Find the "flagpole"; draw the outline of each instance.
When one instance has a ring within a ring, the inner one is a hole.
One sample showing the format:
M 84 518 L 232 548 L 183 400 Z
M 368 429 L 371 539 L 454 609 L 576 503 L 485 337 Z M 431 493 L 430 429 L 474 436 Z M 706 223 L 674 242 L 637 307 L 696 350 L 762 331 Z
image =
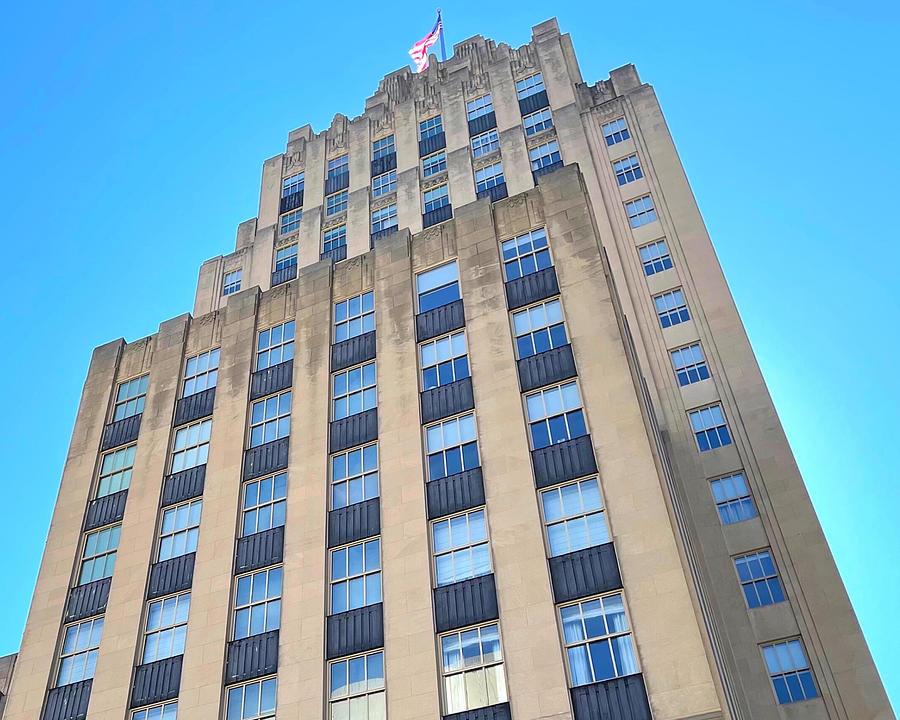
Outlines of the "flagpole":
M 442 21 L 441 13 L 441 9 L 438 7 L 438 21 L 440 25 L 440 35 L 441 45 L 442 61 L 446 60 L 445 44 L 444 39 L 444 27 Z

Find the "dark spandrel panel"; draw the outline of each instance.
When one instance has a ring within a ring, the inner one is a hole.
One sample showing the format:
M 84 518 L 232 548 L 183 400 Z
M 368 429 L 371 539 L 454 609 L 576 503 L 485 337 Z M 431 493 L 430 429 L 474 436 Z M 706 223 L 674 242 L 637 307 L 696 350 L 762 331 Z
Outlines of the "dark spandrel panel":
M 426 487 L 428 516 L 429 520 L 452 514 L 485 504 L 482 470 L 479 467 L 427 482 Z
M 504 182 L 477 192 L 477 199 L 486 198 L 484 197 L 490 198 L 491 202 L 495 202 L 501 199 L 508 197 L 508 192 L 506 183 Z
M 87 507 L 85 521 L 85 530 L 90 530 L 123 520 L 128 491 L 127 489 L 92 500 Z
M 371 537 L 380 534 L 380 498 L 373 498 L 366 501 L 355 503 L 346 507 L 330 511 L 328 517 L 328 547 L 335 547 Z
M 434 589 L 434 607 L 436 627 L 437 632 L 443 632 L 495 619 L 499 616 L 494 578 L 493 573 Z
M 559 295 L 560 289 L 554 267 L 549 267 L 534 273 L 529 274 L 506 283 L 505 286 L 508 310 L 513 310 Z
M 509 702 L 497 704 L 443 716 L 443 720 L 511 720 L 511 714 Z
M 468 128 L 470 137 L 476 136 L 496 127 L 497 125 L 495 113 L 493 111 L 468 121 Z
M 463 379 L 425 391 L 420 394 L 422 418 L 422 424 L 428 423 L 466 411 L 474 408 L 474 396 L 471 378 L 463 378 Z
M 441 207 L 423 214 L 423 228 L 426 228 L 448 220 L 452 217 L 452 206 L 448 204 Z
M 327 179 L 326 179 L 324 191 L 324 195 L 330 195 L 349 187 L 349 172 L 344 172 Z
M 288 212 L 303 206 L 304 192 L 305 191 L 301 190 L 297 192 L 281 198 L 280 205 L 280 213 Z
M 383 621 L 383 605 L 380 603 L 329 616 L 326 625 L 326 650 L 327 660 L 383 647 L 384 642 Z
M 339 262 L 347 258 L 347 245 L 341 245 L 330 250 L 322 252 L 320 255 L 320 261 L 329 260 L 335 262 Z
M 536 186 L 538 183 L 538 178 L 542 176 L 553 172 L 563 167 L 563 163 L 561 160 L 532 171 L 535 184 Z
M 371 176 L 374 177 L 397 168 L 397 162 L 396 153 L 391 153 L 371 162 Z
M 417 342 L 422 342 L 463 327 L 465 323 L 465 315 L 462 299 L 436 307 L 416 315 L 416 336 Z
M 331 371 L 335 372 L 363 363 L 376 357 L 376 339 L 375 330 L 332 345 L 331 352 Z
M 68 595 L 64 622 L 73 622 L 105 613 L 112 578 L 105 578 L 100 580 L 71 588 Z
M 273 472 L 287 468 L 288 460 L 289 436 L 250 449 L 245 451 L 243 473 L 243 480 L 249 480 Z
M 274 287 L 294 279 L 297 277 L 297 265 L 294 264 L 272 272 L 270 287 Z
M 283 362 L 255 372 L 251 374 L 250 397 L 251 401 L 292 387 L 293 377 L 293 359 Z
M 139 433 L 142 414 L 137 414 L 109 424 L 105 426 L 101 446 L 102 451 L 130 443 L 137 439 Z
M 64 685 L 49 690 L 46 703 L 41 716 L 41 720 L 85 720 L 87 713 L 91 690 L 92 680 L 86 680 L 81 682 Z
M 590 436 L 586 435 L 572 440 L 532 451 L 532 461 L 536 486 L 541 488 L 597 472 L 597 467 Z
M 520 387 L 523 393 L 541 387 L 574 377 L 577 373 L 571 345 L 567 344 L 517 361 Z
M 635 674 L 601 682 L 575 687 L 570 690 L 575 720 L 652 720 L 648 699 L 642 675 Z
M 426 156 L 446 147 L 445 132 L 441 132 L 419 141 L 419 153 L 420 157 Z
M 176 405 L 175 416 L 173 424 L 175 427 L 207 417 L 213 414 L 216 388 L 214 387 L 201 392 L 190 395 L 179 399 Z
M 247 681 L 259 677 L 272 674 L 277 671 L 279 634 L 278 629 L 268 632 L 229 642 L 227 647 L 226 656 L 225 684 Z
M 374 248 L 375 243 L 379 240 L 386 238 L 392 235 L 398 231 L 398 226 L 394 226 L 370 234 L 370 247 Z
M 535 112 L 545 107 L 549 107 L 549 100 L 545 89 L 524 98 L 519 101 L 520 114 L 524 116 Z
M 355 414 L 334 422 L 330 422 L 330 452 L 335 453 L 377 439 L 378 432 L 377 407 L 364 412 Z
M 182 669 L 182 656 L 179 655 L 150 663 L 139 665 L 135 670 L 131 696 L 131 707 L 135 708 L 178 698 Z
M 236 543 L 235 574 L 246 572 L 277 564 L 283 561 L 284 539 L 284 526 L 278 526 L 265 531 L 252 534 L 238 539 Z
M 195 553 L 190 553 L 151 565 L 147 597 L 152 599 L 191 588 L 195 559 Z
M 204 464 L 169 475 L 164 478 L 161 505 L 165 506 L 202 496 L 205 482 L 206 464 Z
M 607 543 L 554 557 L 549 560 L 551 578 L 555 602 L 562 603 L 622 588 L 622 582 L 613 543 Z

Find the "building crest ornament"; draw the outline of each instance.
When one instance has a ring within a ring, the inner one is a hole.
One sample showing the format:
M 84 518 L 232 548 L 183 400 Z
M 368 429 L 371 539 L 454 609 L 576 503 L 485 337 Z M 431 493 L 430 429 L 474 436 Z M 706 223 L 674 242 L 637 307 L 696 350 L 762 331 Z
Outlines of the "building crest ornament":
M 339 113 L 334 116 L 332 123 L 327 132 L 327 150 L 329 155 L 336 154 L 343 150 L 347 150 L 348 137 L 349 133 L 348 128 L 349 123 L 348 118 L 344 115 Z

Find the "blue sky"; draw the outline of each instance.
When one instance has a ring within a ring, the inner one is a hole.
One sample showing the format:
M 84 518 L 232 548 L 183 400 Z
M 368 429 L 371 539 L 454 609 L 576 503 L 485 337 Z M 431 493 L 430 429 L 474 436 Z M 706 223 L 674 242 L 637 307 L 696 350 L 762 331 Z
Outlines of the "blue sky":
M 288 131 L 307 123 L 324 130 L 335 112 L 357 115 L 383 75 L 407 63 L 407 48 L 431 28 L 435 15 L 417 4 L 340 6 L 307 3 L 161 2 L 15 4 L 4 8 L 6 35 L 0 49 L 0 200 L 6 305 L 0 316 L 0 369 L 7 380 L 0 394 L 0 449 L 5 462 L 0 529 L 7 589 L 0 597 L 0 654 L 18 648 L 91 349 L 114 338 L 138 339 L 155 331 L 160 321 L 190 310 L 200 262 L 232 249 L 236 224 L 256 214 L 261 161 L 282 151 Z M 448 46 L 476 33 L 517 46 L 529 40 L 531 26 L 555 13 L 564 32 L 571 32 L 586 81 L 605 79 L 610 69 L 634 61 L 644 81 L 654 85 L 767 381 L 876 661 L 895 704 L 900 707 L 900 646 L 896 616 L 900 530 L 892 510 L 900 504 L 894 419 L 900 396 L 897 369 L 897 280 L 890 258 L 896 245 L 897 168 L 900 163 L 896 51 L 900 13 L 893 3 L 824 0 L 611 4 L 558 0 L 550 11 L 545 3 L 443 3 Z

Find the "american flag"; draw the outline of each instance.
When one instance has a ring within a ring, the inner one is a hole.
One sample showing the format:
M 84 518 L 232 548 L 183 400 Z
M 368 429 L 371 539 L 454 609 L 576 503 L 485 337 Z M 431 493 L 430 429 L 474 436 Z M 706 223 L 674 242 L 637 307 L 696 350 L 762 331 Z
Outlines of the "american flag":
M 442 20 L 439 12 L 434 28 L 421 40 L 414 44 L 409 53 L 415 63 L 418 72 L 422 71 L 428 67 L 428 51 L 438 40 L 442 31 Z

